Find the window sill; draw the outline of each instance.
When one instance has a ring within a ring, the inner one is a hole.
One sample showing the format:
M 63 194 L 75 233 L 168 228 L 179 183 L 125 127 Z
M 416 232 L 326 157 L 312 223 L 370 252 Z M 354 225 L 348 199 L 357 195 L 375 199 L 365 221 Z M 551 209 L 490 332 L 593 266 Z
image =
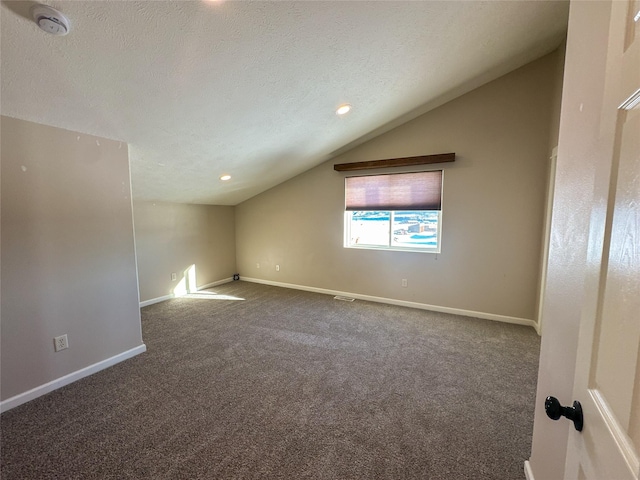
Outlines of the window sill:
M 371 250 L 382 251 L 403 252 L 424 253 L 439 254 L 441 249 L 410 248 L 412 247 L 399 247 L 395 246 L 389 247 L 385 246 L 365 245 L 344 245 L 344 248 L 359 250 Z

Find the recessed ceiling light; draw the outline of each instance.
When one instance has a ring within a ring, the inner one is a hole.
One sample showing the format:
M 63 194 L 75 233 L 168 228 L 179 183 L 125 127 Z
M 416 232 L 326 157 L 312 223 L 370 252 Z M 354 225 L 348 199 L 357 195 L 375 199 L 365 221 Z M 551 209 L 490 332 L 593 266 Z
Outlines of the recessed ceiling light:
M 339 106 L 335 113 L 338 115 L 344 115 L 350 111 L 352 107 L 348 104 L 344 104 L 340 106 Z
M 225 181 L 227 181 L 231 179 L 231 175 L 225 174 L 220 177 L 220 180 Z

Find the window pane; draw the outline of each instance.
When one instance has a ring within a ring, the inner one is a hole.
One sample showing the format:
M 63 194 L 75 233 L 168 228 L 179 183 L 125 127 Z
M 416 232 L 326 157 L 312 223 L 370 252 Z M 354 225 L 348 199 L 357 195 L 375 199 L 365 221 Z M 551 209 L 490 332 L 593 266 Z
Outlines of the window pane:
M 439 211 L 397 211 L 393 213 L 393 221 L 391 245 L 399 247 L 435 249 L 438 247 L 438 235 Z
M 349 241 L 349 245 L 389 246 L 390 220 L 390 212 L 386 211 L 353 211 L 348 219 L 350 236 Z

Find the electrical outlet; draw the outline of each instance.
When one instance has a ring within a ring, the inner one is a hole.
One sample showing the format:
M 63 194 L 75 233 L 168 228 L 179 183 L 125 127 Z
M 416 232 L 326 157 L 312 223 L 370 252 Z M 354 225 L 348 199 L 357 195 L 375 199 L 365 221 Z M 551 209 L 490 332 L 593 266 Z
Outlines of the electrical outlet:
M 275 266 L 277 272 L 278 271 L 280 270 L 280 266 L 278 265 Z
M 260 264 L 258 263 L 256 263 L 256 268 L 259 269 L 260 268 Z
M 175 273 L 171 273 L 171 279 L 172 281 L 176 281 L 177 279 L 177 274 Z
M 63 350 L 68 348 L 68 339 L 66 333 L 65 335 L 54 337 L 54 348 L 56 352 Z
M 408 285 L 407 279 L 402 279 L 401 284 L 402 287 L 407 287 Z

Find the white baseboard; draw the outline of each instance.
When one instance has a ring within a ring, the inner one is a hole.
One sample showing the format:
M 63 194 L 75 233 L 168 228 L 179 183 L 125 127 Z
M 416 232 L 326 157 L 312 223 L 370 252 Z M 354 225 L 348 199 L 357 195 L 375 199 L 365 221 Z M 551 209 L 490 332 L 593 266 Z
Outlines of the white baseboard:
M 142 353 L 146 352 L 146 345 L 143 344 L 139 346 L 71 373 L 52 381 L 0 402 L 0 413 L 4 412 L 43 395 L 107 368 Z
M 541 326 L 539 321 L 533 323 L 535 324 L 533 325 L 538 335 L 540 336 L 542 335 Z
M 521 325 L 529 326 L 535 329 L 537 324 L 534 320 L 495 314 L 427 304 L 374 296 L 332 290 L 321 288 L 305 286 L 252 278 L 244 277 L 241 276 L 241 280 L 256 283 L 326 294 L 343 296 L 368 301 L 395 305 L 438 312 L 491 320 Z
M 229 283 L 233 281 L 233 277 L 228 277 L 230 278 L 227 278 L 199 286 L 198 285 L 197 290 L 203 290 L 205 289 L 214 287 L 222 284 Z
M 158 303 L 174 298 L 180 297 L 182 295 L 169 294 L 163 296 L 143 301 L 139 303 L 140 308 L 157 303 Z M 197 287 L 197 290 L 202 290 L 233 281 L 233 277 L 229 277 L 221 280 L 202 285 Z
M 158 297 L 144 301 L 140 302 L 139 307 L 140 305 L 140 308 L 167 300 L 174 298 L 175 298 L 175 294 L 170 294 L 164 296 Z
M 530 463 L 527 459 L 524 463 L 524 471 L 526 480 L 535 480 L 534 477 L 533 472 Z

